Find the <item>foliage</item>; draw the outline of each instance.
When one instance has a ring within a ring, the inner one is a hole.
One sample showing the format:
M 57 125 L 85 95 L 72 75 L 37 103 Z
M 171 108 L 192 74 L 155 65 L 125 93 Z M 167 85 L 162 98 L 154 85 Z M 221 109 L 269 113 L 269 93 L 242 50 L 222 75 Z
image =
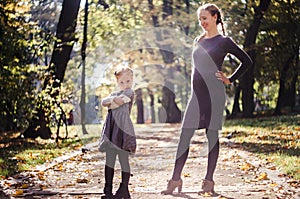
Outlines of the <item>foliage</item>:
M 29 1 L 18 2 L 10 0 L 8 1 L 1 1 L 0 8 L 1 17 L 0 20 L 0 44 L 1 48 L 0 53 L 0 88 L 1 92 L 0 99 L 1 103 L 0 112 L 0 131 L 9 131 L 23 128 L 27 125 L 28 121 L 32 114 L 31 109 L 34 105 L 35 91 L 34 86 L 35 82 L 34 81 L 37 77 L 35 70 L 35 66 L 29 64 L 33 58 L 32 53 L 33 55 L 32 48 L 35 44 L 29 39 L 33 30 L 33 25 L 27 22 L 28 15 L 27 14 L 30 8 Z
M 280 79 L 280 75 L 284 64 L 294 52 L 298 47 L 299 49 L 300 39 L 299 41 L 300 34 L 299 30 L 300 26 L 299 17 L 299 4 L 296 3 L 296 1 L 279 1 L 273 0 L 269 10 L 266 14 L 266 18 L 263 22 L 262 29 L 259 34 L 257 47 L 258 51 L 258 60 L 261 64 L 259 68 L 256 73 L 256 79 L 261 82 L 265 82 L 276 83 Z M 296 72 L 297 72 L 297 68 L 291 68 L 289 72 L 290 77 Z M 288 86 L 292 82 L 286 82 Z M 289 81 L 292 79 L 290 78 L 287 80 Z M 294 66 L 299 68 L 299 63 L 298 66 Z
M 198 24 L 196 16 L 196 10 L 201 2 L 197 0 L 189 1 L 189 7 L 185 1 L 173 0 L 171 6 L 172 14 L 167 17 L 164 8 L 164 1 L 158 0 L 151 1 L 141 0 L 123 1 L 107 0 L 108 8 L 101 6 L 98 0 L 90 0 L 89 15 L 87 59 L 87 76 L 93 76 L 102 65 L 101 76 L 96 77 L 102 80 L 106 80 L 104 87 L 110 86 L 114 87 L 111 70 L 114 65 L 127 63 L 135 68 L 139 86 L 148 87 L 156 92 L 157 97 L 161 96 L 159 85 L 163 85 L 167 77 L 176 88 L 177 102 L 181 102 L 183 108 L 189 93 L 189 75 L 191 71 L 190 62 L 191 42 L 202 31 Z M 24 0 L 20 2 L 12 0 L 5 1 L 1 0 L 0 9 L 0 43 L 1 47 L 0 58 L 1 69 L 0 74 L 0 82 L 1 88 L 0 131 L 22 129 L 28 125 L 28 119 L 32 117 L 35 105 L 39 102 L 49 109 L 47 114 L 50 120 L 55 115 L 61 115 L 61 110 L 57 106 L 78 96 L 80 92 L 80 81 L 79 68 L 81 64 L 80 51 L 82 40 L 83 10 L 78 19 L 79 24 L 76 35 L 78 39 L 62 85 L 60 89 L 61 96 L 54 100 L 48 93 L 42 92 L 44 78 L 47 76 L 47 67 L 49 63 L 54 40 L 54 36 L 62 0 L 51 1 L 47 0 L 38 1 Z M 257 100 L 262 102 L 268 108 L 274 108 L 278 97 L 279 83 L 283 70 L 284 63 L 288 60 L 289 56 L 299 48 L 299 15 L 299 1 L 288 1 L 272 0 L 269 10 L 264 15 L 255 46 L 256 54 L 255 81 L 254 88 Z M 246 31 L 249 26 L 258 3 L 257 1 L 227 1 L 219 0 L 214 2 L 222 9 L 227 35 L 231 37 L 241 46 L 244 42 Z M 163 46 L 169 46 L 175 54 L 173 63 L 165 65 L 162 54 L 159 50 Z M 290 76 L 299 73 L 299 61 L 295 58 L 291 63 L 292 67 L 287 71 Z M 224 64 L 226 74 L 232 73 L 235 68 L 227 58 Z M 289 87 L 293 83 L 290 77 L 285 82 L 285 87 Z M 87 92 L 94 92 L 95 85 L 90 85 Z M 235 91 L 227 89 L 229 96 L 233 96 Z M 171 79 L 168 75 L 170 71 L 176 75 Z M 67 112 L 71 109 L 67 106 L 62 109 Z M 162 34 L 158 32 L 163 30 L 169 30 Z M 156 16 L 157 24 L 153 23 Z M 163 36 L 161 41 L 158 36 Z
M 298 78 L 299 74 L 299 52 L 300 41 L 299 38 L 300 34 L 299 30 L 300 26 L 299 19 L 299 9 L 300 5 L 295 1 L 279 1 L 273 0 L 262 24 L 261 30 L 259 33 L 256 47 L 257 51 L 257 56 L 256 58 L 258 67 L 255 72 L 255 77 L 259 85 L 260 90 L 257 90 L 259 95 L 264 96 L 264 93 L 258 91 L 268 88 L 272 89 L 276 88 L 277 94 L 272 90 L 268 97 L 273 99 L 273 101 L 277 100 L 280 94 L 278 90 L 283 89 L 287 90 L 294 87 L 296 82 L 294 78 Z M 290 95 L 283 98 L 293 98 L 295 97 Z M 279 82 L 282 82 L 281 88 L 277 86 Z M 276 106 L 275 102 L 271 108 Z

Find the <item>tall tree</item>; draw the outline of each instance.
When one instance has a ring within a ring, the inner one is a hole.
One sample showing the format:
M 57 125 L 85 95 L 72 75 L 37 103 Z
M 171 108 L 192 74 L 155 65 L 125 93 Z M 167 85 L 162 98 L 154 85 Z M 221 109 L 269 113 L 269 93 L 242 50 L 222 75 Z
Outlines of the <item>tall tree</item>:
M 298 79 L 300 67 L 299 62 L 300 48 L 300 24 L 299 19 L 300 9 L 299 3 L 292 1 L 281 2 L 279 9 L 275 11 L 279 13 L 277 24 L 279 25 L 271 27 L 275 27 L 274 31 L 278 33 L 275 37 L 280 46 L 278 49 L 274 50 L 277 54 L 278 51 L 278 57 L 274 57 L 278 67 L 279 77 L 279 86 L 277 102 L 274 114 L 282 114 L 287 107 L 290 112 L 295 105 L 296 95 L 296 84 Z M 296 28 L 289 28 L 294 27 Z
M 240 83 L 242 91 L 242 102 L 243 116 L 246 117 L 252 117 L 254 109 L 254 95 L 253 91 L 254 77 L 254 72 L 255 60 L 256 54 L 254 46 L 256 42 L 257 35 L 259 31 L 260 25 L 265 12 L 266 12 L 270 4 L 271 0 L 260 0 L 259 5 L 258 7 L 254 6 L 255 13 L 254 14 L 253 20 L 248 29 L 246 35 L 244 45 L 244 47 L 252 59 L 254 63 L 252 67 L 250 67 L 242 77 L 240 80 Z
M 30 65 L 30 61 L 35 57 L 33 50 L 35 46 L 30 36 L 35 33 L 35 26 L 28 24 L 28 12 L 29 14 L 31 4 L 29 0 L 20 2 L 12 0 L 1 0 L 0 3 L 0 88 L 1 92 L 0 99 L 0 132 L 8 132 L 22 129 L 27 126 L 28 118 L 32 116 L 31 107 L 34 106 L 34 100 L 35 96 L 34 87 L 35 89 L 34 81 L 37 76 L 37 72 L 32 69 L 35 67 Z
M 137 113 L 138 111 L 137 118 L 137 124 L 143 124 L 144 122 L 144 109 L 143 100 L 142 89 L 140 88 L 135 91 L 136 97 Z
M 49 89 L 48 93 L 52 98 L 56 98 L 58 95 L 60 90 L 59 89 L 64 79 L 64 77 L 67 66 L 74 43 L 76 40 L 75 35 L 75 31 L 78 13 L 80 5 L 80 0 L 64 0 L 62 5 L 62 9 L 57 27 L 56 35 L 56 39 L 49 67 L 48 69 L 49 75 L 44 82 L 43 89 L 45 90 Z M 24 137 L 35 137 L 50 138 L 52 133 L 49 127 L 49 114 L 48 116 L 42 106 L 37 109 L 37 117 L 33 118 L 31 123 L 24 133 Z
M 85 101 L 86 97 L 85 81 L 86 75 L 86 56 L 87 38 L 88 20 L 88 7 L 89 3 L 88 0 L 86 0 L 85 4 L 84 15 L 84 20 L 83 39 L 81 51 L 82 63 L 81 88 L 81 98 L 80 103 L 81 117 L 82 133 L 84 134 L 88 134 L 87 130 L 86 129 L 86 99 Z
M 174 84 L 168 80 L 170 79 L 174 79 L 174 68 L 171 67 L 167 69 L 168 71 L 167 77 L 165 81 L 165 84 L 162 89 L 162 105 L 166 112 L 166 122 L 169 123 L 176 123 L 181 121 L 181 112 L 178 107 L 175 101 Z M 173 52 L 169 50 L 164 50 L 167 49 L 172 49 L 170 43 L 165 43 L 164 40 L 168 38 L 169 32 L 169 30 L 165 30 L 161 33 L 157 33 L 158 46 L 160 50 L 163 59 L 166 66 L 167 67 L 173 64 L 175 60 L 174 61 L 175 56 Z M 171 18 L 173 14 L 173 0 L 163 0 L 163 7 L 162 20 L 166 20 L 167 18 Z
M 59 21 L 60 8 L 62 4 L 63 0 L 41 0 L 39 1 L 35 1 L 31 8 L 30 13 L 31 15 L 30 20 L 32 23 L 36 23 L 38 30 L 39 30 L 40 40 L 37 40 L 37 38 L 34 38 L 36 42 L 40 45 L 38 49 L 37 48 L 35 54 L 41 54 L 39 51 L 42 51 L 42 55 L 44 57 L 37 57 L 34 61 L 35 64 L 44 65 L 49 65 L 52 50 L 55 37 L 55 32 L 57 27 L 58 19 Z

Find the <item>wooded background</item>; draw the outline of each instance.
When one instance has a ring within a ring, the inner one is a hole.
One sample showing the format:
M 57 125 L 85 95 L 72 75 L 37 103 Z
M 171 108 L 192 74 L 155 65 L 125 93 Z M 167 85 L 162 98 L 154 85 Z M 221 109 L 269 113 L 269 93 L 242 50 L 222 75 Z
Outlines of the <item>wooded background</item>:
M 82 125 L 83 133 L 88 133 L 85 128 L 85 124 L 98 123 L 105 117 L 105 111 L 99 105 L 99 101 L 115 88 L 112 70 L 114 66 L 122 64 L 131 66 L 135 72 L 135 81 L 136 99 L 133 117 L 136 123 L 153 122 L 163 122 L 176 123 L 180 121 L 190 93 L 191 52 L 194 38 L 203 32 L 197 21 L 196 10 L 204 1 L 172 0 L 91 0 L 87 1 L 79 0 L 0 0 L 0 87 L 1 92 L 0 121 L 0 132 L 23 131 L 25 137 L 35 137 L 50 138 L 53 133 L 51 127 L 56 126 L 58 136 L 60 127 L 65 123 Z M 247 51 L 255 63 L 239 81 L 227 87 L 228 99 L 226 117 L 253 117 L 263 114 L 281 115 L 299 111 L 300 101 L 300 86 L 299 82 L 300 66 L 299 62 L 300 48 L 300 0 L 265 0 L 229 1 L 217 0 L 212 2 L 221 8 L 226 29 L 226 34 Z M 228 56 L 224 63 L 225 73 L 230 74 L 239 63 L 234 56 Z

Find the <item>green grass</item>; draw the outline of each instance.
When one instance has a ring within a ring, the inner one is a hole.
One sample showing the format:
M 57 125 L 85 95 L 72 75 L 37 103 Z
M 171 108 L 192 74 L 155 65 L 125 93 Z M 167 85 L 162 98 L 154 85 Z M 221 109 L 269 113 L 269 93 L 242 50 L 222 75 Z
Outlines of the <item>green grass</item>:
M 0 146 L 1 144 L 0 155 L 0 179 L 12 176 L 23 171 L 27 171 L 40 164 L 51 161 L 55 158 L 64 154 L 72 150 L 80 149 L 84 145 L 91 142 L 96 141 L 99 137 L 100 125 L 87 125 L 87 131 L 90 133 L 86 135 L 82 135 L 81 130 L 81 126 L 70 126 L 68 131 L 69 131 L 70 138 L 62 141 L 58 144 L 55 143 L 54 139 L 50 140 L 34 139 L 36 140 L 28 139 L 21 139 L 17 138 L 20 133 L 16 133 L 10 137 L 4 134 L 1 139 Z
M 227 120 L 224 125 L 223 132 L 224 135 L 231 133 L 235 142 L 244 149 L 254 153 L 265 158 L 271 159 L 283 172 L 297 180 L 300 180 L 300 115 L 293 116 L 267 117 L 248 119 Z M 82 148 L 83 145 L 98 140 L 101 129 L 100 125 L 87 125 L 88 135 L 82 135 L 81 130 L 81 126 L 69 126 L 68 130 L 71 138 L 62 142 L 58 145 L 52 140 L 45 141 L 40 139 L 33 140 L 25 139 L 20 140 L 3 135 L 0 144 L 0 179 L 7 177 L 32 168 L 38 164 L 42 164 L 71 150 Z
M 265 158 L 271 159 L 284 173 L 297 180 L 300 180 L 300 115 L 296 115 L 292 116 L 264 117 L 259 118 L 230 120 L 225 122 L 223 132 L 225 136 L 230 133 L 233 137 L 234 142 L 240 145 L 243 149 L 254 153 Z

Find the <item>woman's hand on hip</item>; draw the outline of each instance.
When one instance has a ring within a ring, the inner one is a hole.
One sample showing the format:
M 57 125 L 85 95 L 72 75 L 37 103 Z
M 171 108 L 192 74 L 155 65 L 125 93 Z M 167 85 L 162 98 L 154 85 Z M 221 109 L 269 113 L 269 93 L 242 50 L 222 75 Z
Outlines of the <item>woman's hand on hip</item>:
M 230 79 L 226 77 L 223 72 L 219 71 L 217 71 L 216 74 L 217 79 L 220 80 L 225 84 L 231 84 L 230 80 L 228 80 Z

